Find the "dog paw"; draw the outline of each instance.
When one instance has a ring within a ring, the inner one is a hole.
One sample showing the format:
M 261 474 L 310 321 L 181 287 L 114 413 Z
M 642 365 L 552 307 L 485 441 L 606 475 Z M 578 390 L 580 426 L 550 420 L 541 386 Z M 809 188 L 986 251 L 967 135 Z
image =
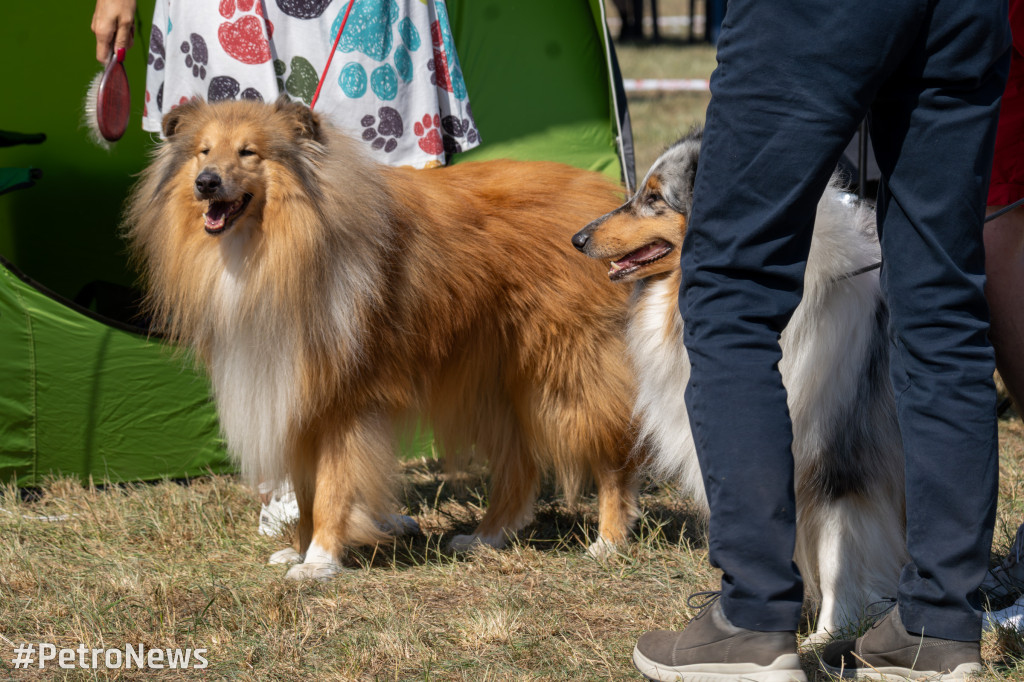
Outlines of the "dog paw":
M 300 563 L 292 566 L 285 575 L 286 580 L 301 581 L 313 580 L 322 582 L 327 581 L 339 574 L 346 571 L 344 567 L 336 563 Z
M 824 631 L 820 631 L 811 634 L 800 643 L 799 648 L 804 649 L 811 649 L 821 645 L 827 644 L 835 639 L 834 635 Z
M 301 554 L 292 547 L 289 547 L 273 553 L 268 560 L 268 565 L 287 565 L 298 564 L 302 562 L 304 558 Z
M 616 555 L 618 551 L 616 544 L 600 536 L 587 548 L 587 553 L 592 557 L 599 560 L 606 560 Z
M 420 527 L 417 521 L 413 518 L 409 516 L 400 514 L 390 514 L 377 523 L 382 529 L 395 535 L 405 535 L 416 534 L 420 532 Z

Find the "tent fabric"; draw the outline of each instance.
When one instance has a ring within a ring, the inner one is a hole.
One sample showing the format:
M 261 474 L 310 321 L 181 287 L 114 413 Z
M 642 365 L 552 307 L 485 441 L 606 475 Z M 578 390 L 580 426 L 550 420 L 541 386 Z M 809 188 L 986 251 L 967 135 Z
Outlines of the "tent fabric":
M 624 97 L 617 97 L 615 85 L 621 83 L 600 0 L 565 1 L 535 0 L 447 0 L 457 49 L 472 103 L 474 117 L 484 143 L 480 147 L 456 156 L 455 162 L 503 158 L 557 161 L 607 174 L 616 179 L 633 177 L 632 146 Z
M 34 487 L 53 473 L 110 482 L 188 477 L 233 470 L 222 442 L 207 380 L 164 344 L 99 317 L 31 281 L 0 258 L 0 482 Z M 9 7 L 7 24 L 0 25 L 0 43 L 17 52 L 41 43 L 58 46 L 35 59 L 32 68 L 12 73 L 12 91 L 33 93 L 31 111 L 20 97 L 0 102 L 0 118 L 8 127 L 44 129 L 49 141 L 41 147 L 4 149 L 5 164 L 44 168 L 46 175 L 32 190 L 4 195 L 0 205 L 0 253 L 63 296 L 95 300 L 98 310 L 117 308 L 117 287 L 131 280 L 116 230 L 117 216 L 133 176 L 145 163 L 145 144 L 135 124 L 109 154 L 92 147 L 67 111 L 75 111 L 96 66 L 83 57 L 93 53 L 92 37 L 78 25 L 52 24 L 46 3 L 18 3 Z M 501 158 L 558 161 L 604 173 L 616 179 L 632 177 L 632 153 L 628 117 L 600 0 L 446 0 L 482 146 L 456 157 L 456 162 Z M 146 47 L 138 42 L 125 63 L 137 95 L 143 92 Z M 430 430 L 418 427 L 400 439 L 400 450 L 407 456 L 430 452 Z M 152 17 L 152 0 L 139 0 L 140 17 Z M 139 95 L 132 100 L 137 113 L 142 105 Z M 14 185 L 26 179 L 16 174 Z
M 164 344 L 94 318 L 67 301 L 46 293 L 0 258 L 0 429 L 0 482 L 9 483 L 13 477 L 19 486 L 38 486 L 47 476 L 59 474 L 110 482 L 190 477 L 233 470 L 221 442 L 207 379 L 189 369 L 183 359 Z

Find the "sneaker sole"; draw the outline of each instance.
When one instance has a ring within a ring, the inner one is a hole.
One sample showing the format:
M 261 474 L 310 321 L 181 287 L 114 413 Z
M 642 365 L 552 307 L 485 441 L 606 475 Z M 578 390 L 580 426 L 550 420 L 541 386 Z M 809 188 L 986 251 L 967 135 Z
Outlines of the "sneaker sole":
M 807 682 L 807 677 L 800 665 L 799 655 L 795 654 L 784 654 L 767 666 L 762 666 L 751 663 L 714 663 L 671 666 L 655 662 L 648 658 L 635 647 L 632 658 L 635 668 L 649 680 L 660 682 L 723 682 L 727 680 L 749 680 L 753 682 Z
M 841 669 L 822 663 L 823 668 L 829 673 L 837 677 L 850 678 L 863 678 L 881 680 L 900 680 L 909 681 L 914 680 L 945 681 L 964 680 L 973 675 L 979 675 L 985 671 L 985 667 L 977 663 L 965 663 L 946 673 L 940 673 L 936 671 L 919 671 L 901 667 L 881 667 L 862 669 Z

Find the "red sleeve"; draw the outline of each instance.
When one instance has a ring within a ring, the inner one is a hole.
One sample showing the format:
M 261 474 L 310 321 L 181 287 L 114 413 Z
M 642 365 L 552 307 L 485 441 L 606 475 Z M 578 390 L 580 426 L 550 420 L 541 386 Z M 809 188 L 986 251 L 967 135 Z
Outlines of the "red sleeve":
M 1024 0 L 1009 0 L 1009 21 L 1012 33 L 1013 47 L 1018 54 L 1024 55 Z

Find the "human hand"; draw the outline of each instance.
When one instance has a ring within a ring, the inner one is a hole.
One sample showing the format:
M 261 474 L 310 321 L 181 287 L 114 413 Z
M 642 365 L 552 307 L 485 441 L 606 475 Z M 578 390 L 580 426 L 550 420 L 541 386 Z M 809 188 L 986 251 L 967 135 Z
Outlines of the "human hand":
M 127 49 L 133 45 L 136 0 L 97 0 L 92 20 L 91 29 L 97 38 L 96 55 L 98 61 L 105 64 L 109 58 L 112 49 L 123 48 Z

